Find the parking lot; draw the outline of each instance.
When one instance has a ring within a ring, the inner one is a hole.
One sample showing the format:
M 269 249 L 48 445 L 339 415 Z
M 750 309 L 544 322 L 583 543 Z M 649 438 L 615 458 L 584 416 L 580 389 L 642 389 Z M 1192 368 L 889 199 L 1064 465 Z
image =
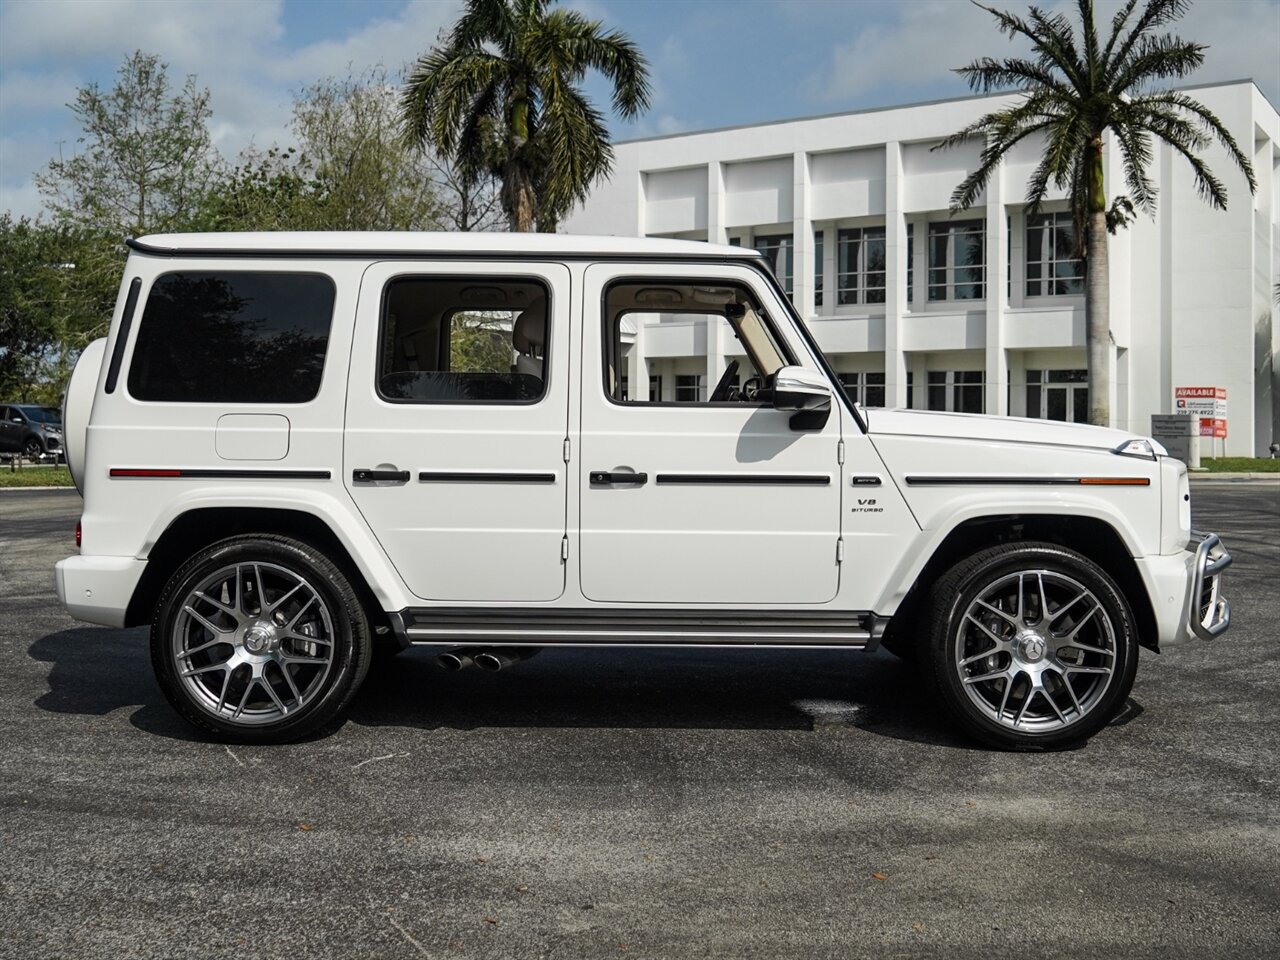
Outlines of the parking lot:
M 1222 483 L 1194 486 L 1195 525 L 1219 532 L 1237 560 L 1228 578 L 1234 629 L 1217 644 L 1185 643 L 1157 657 L 1144 651 L 1132 699 L 1122 717 L 1082 749 L 1052 754 L 999 754 L 953 736 L 920 695 L 910 671 L 887 653 L 704 651 L 550 651 L 498 674 L 441 672 L 427 651 L 408 652 L 369 678 L 342 728 L 328 737 L 286 747 L 228 747 L 200 739 L 171 713 L 152 678 L 145 632 L 77 625 L 56 605 L 51 565 L 70 551 L 80 501 L 74 492 L 0 492 L 0 957 L 720 957 L 1267 956 L 1280 947 L 1280 485 Z

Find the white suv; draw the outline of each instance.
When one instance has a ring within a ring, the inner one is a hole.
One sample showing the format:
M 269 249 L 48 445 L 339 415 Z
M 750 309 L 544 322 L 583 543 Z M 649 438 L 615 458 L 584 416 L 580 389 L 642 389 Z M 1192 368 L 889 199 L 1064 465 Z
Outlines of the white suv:
M 550 646 L 682 646 L 876 649 L 916 659 L 928 687 L 967 732 L 997 746 L 1057 746 L 1093 735 L 1126 701 L 1141 647 L 1221 634 L 1230 618 L 1219 575 L 1230 559 L 1215 536 L 1192 535 L 1186 469 L 1151 440 L 1111 430 L 1052 422 L 855 407 L 762 259 L 751 250 L 677 241 L 530 235 L 230 234 L 154 236 L 133 242 L 109 337 L 85 350 L 68 388 L 64 424 L 70 465 L 84 498 L 81 553 L 57 564 L 57 593 L 74 617 L 118 627 L 150 623 L 154 670 L 173 707 L 194 724 L 225 737 L 265 742 L 297 738 L 335 717 L 354 695 L 378 645 L 439 645 L 442 665 L 500 668 Z

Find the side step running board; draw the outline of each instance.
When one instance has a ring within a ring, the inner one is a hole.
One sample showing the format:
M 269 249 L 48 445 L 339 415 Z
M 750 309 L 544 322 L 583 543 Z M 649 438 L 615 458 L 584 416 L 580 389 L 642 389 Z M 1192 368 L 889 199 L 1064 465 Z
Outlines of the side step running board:
M 840 647 L 875 650 L 888 620 L 871 614 L 840 611 L 735 611 L 675 610 L 658 611 L 621 609 L 476 608 L 438 607 L 406 609 L 393 618 L 398 633 L 410 644 L 470 644 L 528 646 L 716 646 Z

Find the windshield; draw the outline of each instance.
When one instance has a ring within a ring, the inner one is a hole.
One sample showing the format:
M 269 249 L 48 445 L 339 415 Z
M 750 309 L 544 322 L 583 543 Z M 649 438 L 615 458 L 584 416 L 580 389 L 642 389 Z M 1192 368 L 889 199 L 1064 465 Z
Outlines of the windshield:
M 55 408 L 30 406 L 20 406 L 16 408 L 32 422 L 56 424 L 61 422 L 60 412 Z

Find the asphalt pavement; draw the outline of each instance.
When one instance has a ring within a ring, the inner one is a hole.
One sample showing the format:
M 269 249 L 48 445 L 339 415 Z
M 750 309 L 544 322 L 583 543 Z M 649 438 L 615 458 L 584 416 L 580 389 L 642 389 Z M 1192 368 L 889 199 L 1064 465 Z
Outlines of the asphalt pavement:
M 369 678 L 342 727 L 325 738 L 285 747 L 228 747 L 199 738 L 170 711 L 151 676 L 145 629 L 117 630 L 74 623 L 53 597 L 51 564 L 71 551 L 79 500 L 75 492 L 0 492 L 0 958 L 556 958 L 1139 957 L 1262 957 L 1280 954 L 1280 485 L 1202 482 L 1194 489 L 1195 526 L 1220 533 L 1237 561 L 1228 576 L 1234 627 L 1217 643 L 1184 643 L 1159 656 L 1143 652 L 1132 700 L 1118 719 L 1082 749 L 1050 754 L 992 752 L 956 736 L 922 696 L 910 670 L 886 653 L 707 651 L 549 651 L 498 674 L 441 672 L 426 651 L 409 651 Z

